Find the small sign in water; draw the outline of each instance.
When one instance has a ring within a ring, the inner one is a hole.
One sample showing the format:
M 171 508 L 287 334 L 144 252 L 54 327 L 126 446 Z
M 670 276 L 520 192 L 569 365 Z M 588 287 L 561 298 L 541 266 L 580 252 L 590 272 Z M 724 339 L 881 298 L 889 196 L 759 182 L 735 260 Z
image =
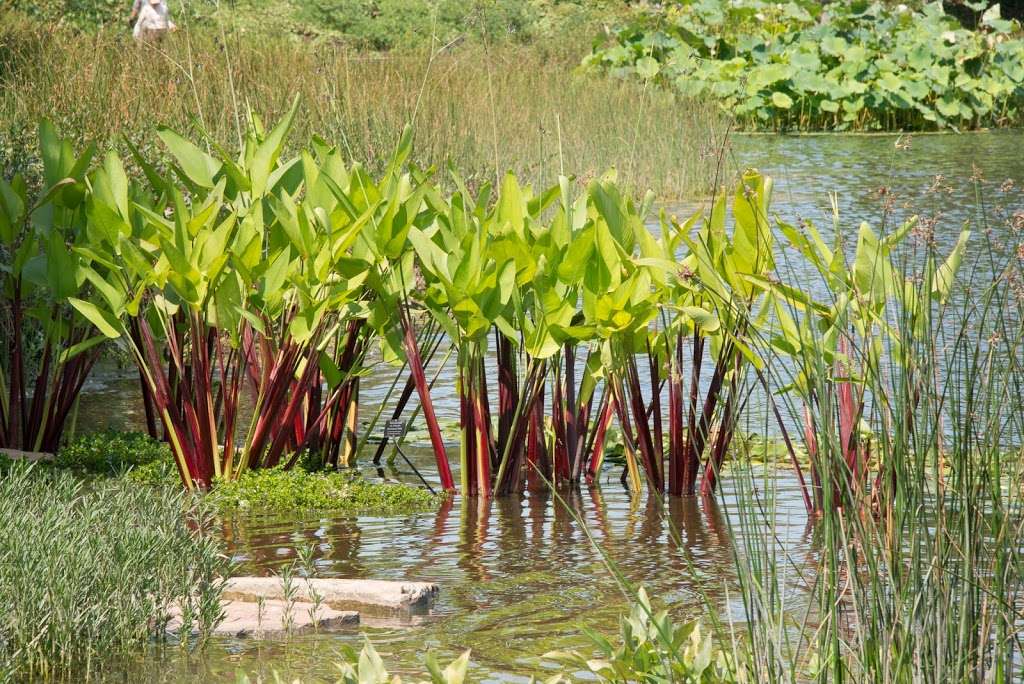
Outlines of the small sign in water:
M 397 439 L 403 437 L 405 426 L 403 421 L 399 419 L 393 419 L 387 421 L 384 426 L 384 437 L 388 439 Z

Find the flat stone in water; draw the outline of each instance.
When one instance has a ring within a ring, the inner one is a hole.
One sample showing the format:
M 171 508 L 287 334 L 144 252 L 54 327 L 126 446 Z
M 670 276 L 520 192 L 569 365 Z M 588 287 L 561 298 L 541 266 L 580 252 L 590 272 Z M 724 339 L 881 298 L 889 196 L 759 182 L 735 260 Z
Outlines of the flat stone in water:
M 43 461 L 44 462 L 52 462 L 56 459 L 53 453 L 43 452 L 26 451 L 4 448 L 0 450 L 0 456 L 4 456 L 11 460 L 23 460 L 31 462 Z
M 225 600 L 221 603 L 226 617 L 213 631 L 214 635 L 237 637 L 261 637 L 324 631 L 334 631 L 359 626 L 359 612 L 338 610 L 322 604 L 280 600 L 265 600 L 261 606 L 258 602 Z M 180 611 L 172 608 L 168 631 L 177 632 L 181 626 Z
M 335 609 L 358 608 L 383 609 L 391 611 L 414 612 L 425 612 L 440 589 L 437 584 L 422 582 L 343 579 L 314 579 L 296 578 L 291 581 L 290 592 L 292 600 L 308 602 L 320 602 Z M 286 600 L 286 590 L 280 577 L 235 577 L 229 579 L 223 593 L 225 599 L 255 602 L 259 598 L 278 600 Z

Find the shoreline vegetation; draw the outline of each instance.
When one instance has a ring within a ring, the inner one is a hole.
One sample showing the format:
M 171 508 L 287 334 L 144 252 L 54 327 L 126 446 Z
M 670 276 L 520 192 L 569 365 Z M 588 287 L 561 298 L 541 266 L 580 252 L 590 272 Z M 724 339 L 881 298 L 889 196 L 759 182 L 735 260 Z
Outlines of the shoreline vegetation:
M 84 480 L 63 469 L 0 461 L 0 513 L 4 522 L 4 534 L 0 536 L 0 643 L 0 679 L 62 681 L 73 673 L 87 679 L 99 676 L 111 657 L 132 657 L 149 643 L 180 639 L 167 631 L 167 614 L 175 606 L 183 618 L 183 633 L 196 635 L 183 641 L 183 645 L 199 646 L 220 619 L 220 592 L 230 564 L 222 550 L 222 541 L 210 532 L 211 509 L 202 502 L 173 489 L 154 490 L 118 480 Z
M 444 502 L 445 496 L 431 494 L 421 487 L 397 483 L 375 483 L 354 472 L 326 471 L 317 464 L 304 461 L 290 471 L 275 469 L 248 473 L 238 480 L 219 484 L 205 497 L 207 504 L 221 514 L 249 511 L 260 513 L 320 513 L 390 515 L 402 515 L 435 510 Z M 138 485 L 148 485 L 158 488 L 180 489 L 180 480 L 173 466 L 171 453 L 167 444 L 137 432 L 106 431 L 78 436 L 58 450 L 53 464 L 56 469 L 69 471 L 85 479 L 115 479 Z
M 899 4 L 871 1 L 824 4 L 811 0 L 772 3 L 759 0 L 741 0 L 723 5 L 715 0 L 657 4 L 611 30 L 583 61 L 589 68 L 615 76 L 662 85 L 684 96 L 715 101 L 745 130 L 821 130 L 838 131 L 968 129 L 1022 125 L 1024 113 L 1024 43 L 1019 22 L 1001 17 L 998 4 L 980 13 L 976 28 L 965 28 L 937 2 Z
M 220 146 L 235 149 L 246 133 L 250 109 L 268 123 L 284 115 L 297 95 L 303 100 L 303 116 L 296 121 L 295 141 L 318 135 L 336 145 L 348 159 L 361 161 L 372 174 L 382 171 L 406 125 L 413 124 L 417 135 L 414 162 L 422 168 L 456 168 L 471 188 L 495 182 L 508 170 L 540 188 L 554 184 L 561 173 L 593 178 L 614 166 L 626 187 L 651 189 L 667 200 L 706 192 L 711 183 L 706 171 L 724 141 L 726 124 L 713 105 L 687 101 L 654 88 L 576 72 L 578 52 L 569 57 L 557 44 L 474 43 L 403 48 L 384 53 L 361 52 L 345 46 L 202 30 L 180 31 L 155 46 L 137 46 L 122 30 L 106 29 L 84 34 L 65 29 L 45 27 L 16 15 L 5 15 L 0 27 L 0 171 L 38 177 L 39 161 L 32 134 L 40 118 L 47 118 L 80 149 L 87 141 L 130 157 L 127 141 L 151 157 L 155 151 L 151 131 L 159 124 L 193 137 L 201 130 Z

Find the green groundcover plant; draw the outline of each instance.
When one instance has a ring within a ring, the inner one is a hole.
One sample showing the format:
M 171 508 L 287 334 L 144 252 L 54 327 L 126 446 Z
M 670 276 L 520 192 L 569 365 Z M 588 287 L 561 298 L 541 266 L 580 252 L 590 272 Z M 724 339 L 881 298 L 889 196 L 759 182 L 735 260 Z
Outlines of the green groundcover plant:
M 998 4 L 984 12 L 976 30 L 965 29 L 935 1 L 918 10 L 876 2 L 829 3 L 827 7 L 803 0 L 790 2 L 685 0 L 657 7 L 642 21 L 612 30 L 606 42 L 598 44 L 583 64 L 620 76 L 658 81 L 687 96 L 714 98 L 743 128 L 752 130 L 811 129 L 837 130 L 962 129 L 1020 124 L 1024 94 L 1024 42 L 1019 37 L 1019 23 L 1001 18 Z
M 289 470 L 271 469 L 245 472 L 238 480 L 223 483 L 212 491 L 211 496 L 221 510 L 245 510 L 255 508 L 278 510 L 326 510 L 380 514 L 421 512 L 437 509 L 445 495 L 435 495 L 424 489 L 401 484 L 373 483 L 351 472 L 307 472 L 300 469 Z
M 363 512 L 377 514 L 406 513 L 435 510 L 444 498 L 419 487 L 404 484 L 375 482 L 362 478 L 356 472 L 319 471 L 315 459 L 305 458 L 292 470 L 272 469 L 246 472 L 236 481 L 220 483 L 207 498 L 219 511 L 258 510 L 289 511 L 319 510 L 324 511 Z M 180 481 L 172 461 L 168 445 L 139 432 L 104 431 L 77 437 L 59 450 L 56 456 L 57 468 L 88 476 L 124 477 L 129 482 L 167 488 L 178 486 Z

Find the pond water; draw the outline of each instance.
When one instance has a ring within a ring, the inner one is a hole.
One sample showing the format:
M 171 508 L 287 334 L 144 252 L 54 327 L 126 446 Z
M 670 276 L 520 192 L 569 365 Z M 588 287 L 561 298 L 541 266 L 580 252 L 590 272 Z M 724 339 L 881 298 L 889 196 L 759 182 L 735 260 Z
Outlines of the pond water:
M 645 585 L 682 619 L 702 614 L 705 599 L 724 616 L 741 617 L 735 597 L 730 529 L 736 507 L 736 482 L 726 474 L 724 492 L 717 505 L 693 499 L 673 500 L 664 505 L 655 499 L 630 497 L 618 483 L 617 472 L 606 471 L 601 486 L 571 495 L 563 504 L 542 493 L 498 500 L 480 509 L 476 502 L 459 502 L 435 514 L 385 518 L 336 516 L 305 518 L 243 516 L 223 521 L 228 546 L 246 573 L 269 573 L 295 560 L 297 549 L 314 545 L 319 576 L 429 580 L 443 587 L 434 611 L 410 624 L 365 624 L 364 630 L 398 671 L 416 667 L 428 647 L 449 658 L 472 646 L 474 677 L 488 681 L 523 681 L 540 666 L 530 658 L 553 648 L 586 647 L 580 624 L 612 633 L 627 603 L 596 546 L 600 545 L 624 577 Z M 726 163 L 733 169 L 752 165 L 776 178 L 774 209 L 788 222 L 810 217 L 826 235 L 832 235 L 830 192 L 836 192 L 843 234 L 853 244 L 860 221 L 869 221 L 878 231 L 914 213 L 936 219 L 935 238 L 941 252 L 950 250 L 965 222 L 987 215 L 992 237 L 1015 249 L 1018 239 L 1006 221 L 1024 208 L 1024 158 L 1021 154 L 1024 132 L 1002 132 L 959 135 L 921 135 L 908 141 L 895 136 L 805 137 L 754 136 L 734 138 Z M 339 644 L 359 645 L 361 637 L 355 633 L 295 637 L 289 642 L 220 641 L 201 656 L 189 657 L 174 649 L 127 664 L 117 672 L 127 681 L 234 680 L 238 671 L 267 674 L 273 667 L 284 675 L 314 681 L 331 676 Z M 140 427 L 143 421 L 133 372 L 106 366 L 89 382 L 78 418 L 79 429 Z M 760 487 L 778 493 L 779 535 L 791 559 L 814 555 L 794 478 L 787 471 L 765 476 Z M 453 383 L 441 381 L 435 398 L 441 422 L 455 423 L 458 412 Z M 381 403 L 394 373 L 372 375 L 361 390 L 364 407 Z M 429 453 L 414 446 L 409 450 L 415 463 L 434 481 Z M 967 264 L 979 280 L 992 279 L 984 264 Z M 385 472 L 385 476 L 415 482 L 409 469 Z M 813 276 L 799 270 L 793 274 L 813 287 Z M 790 587 L 799 606 L 800 585 Z

